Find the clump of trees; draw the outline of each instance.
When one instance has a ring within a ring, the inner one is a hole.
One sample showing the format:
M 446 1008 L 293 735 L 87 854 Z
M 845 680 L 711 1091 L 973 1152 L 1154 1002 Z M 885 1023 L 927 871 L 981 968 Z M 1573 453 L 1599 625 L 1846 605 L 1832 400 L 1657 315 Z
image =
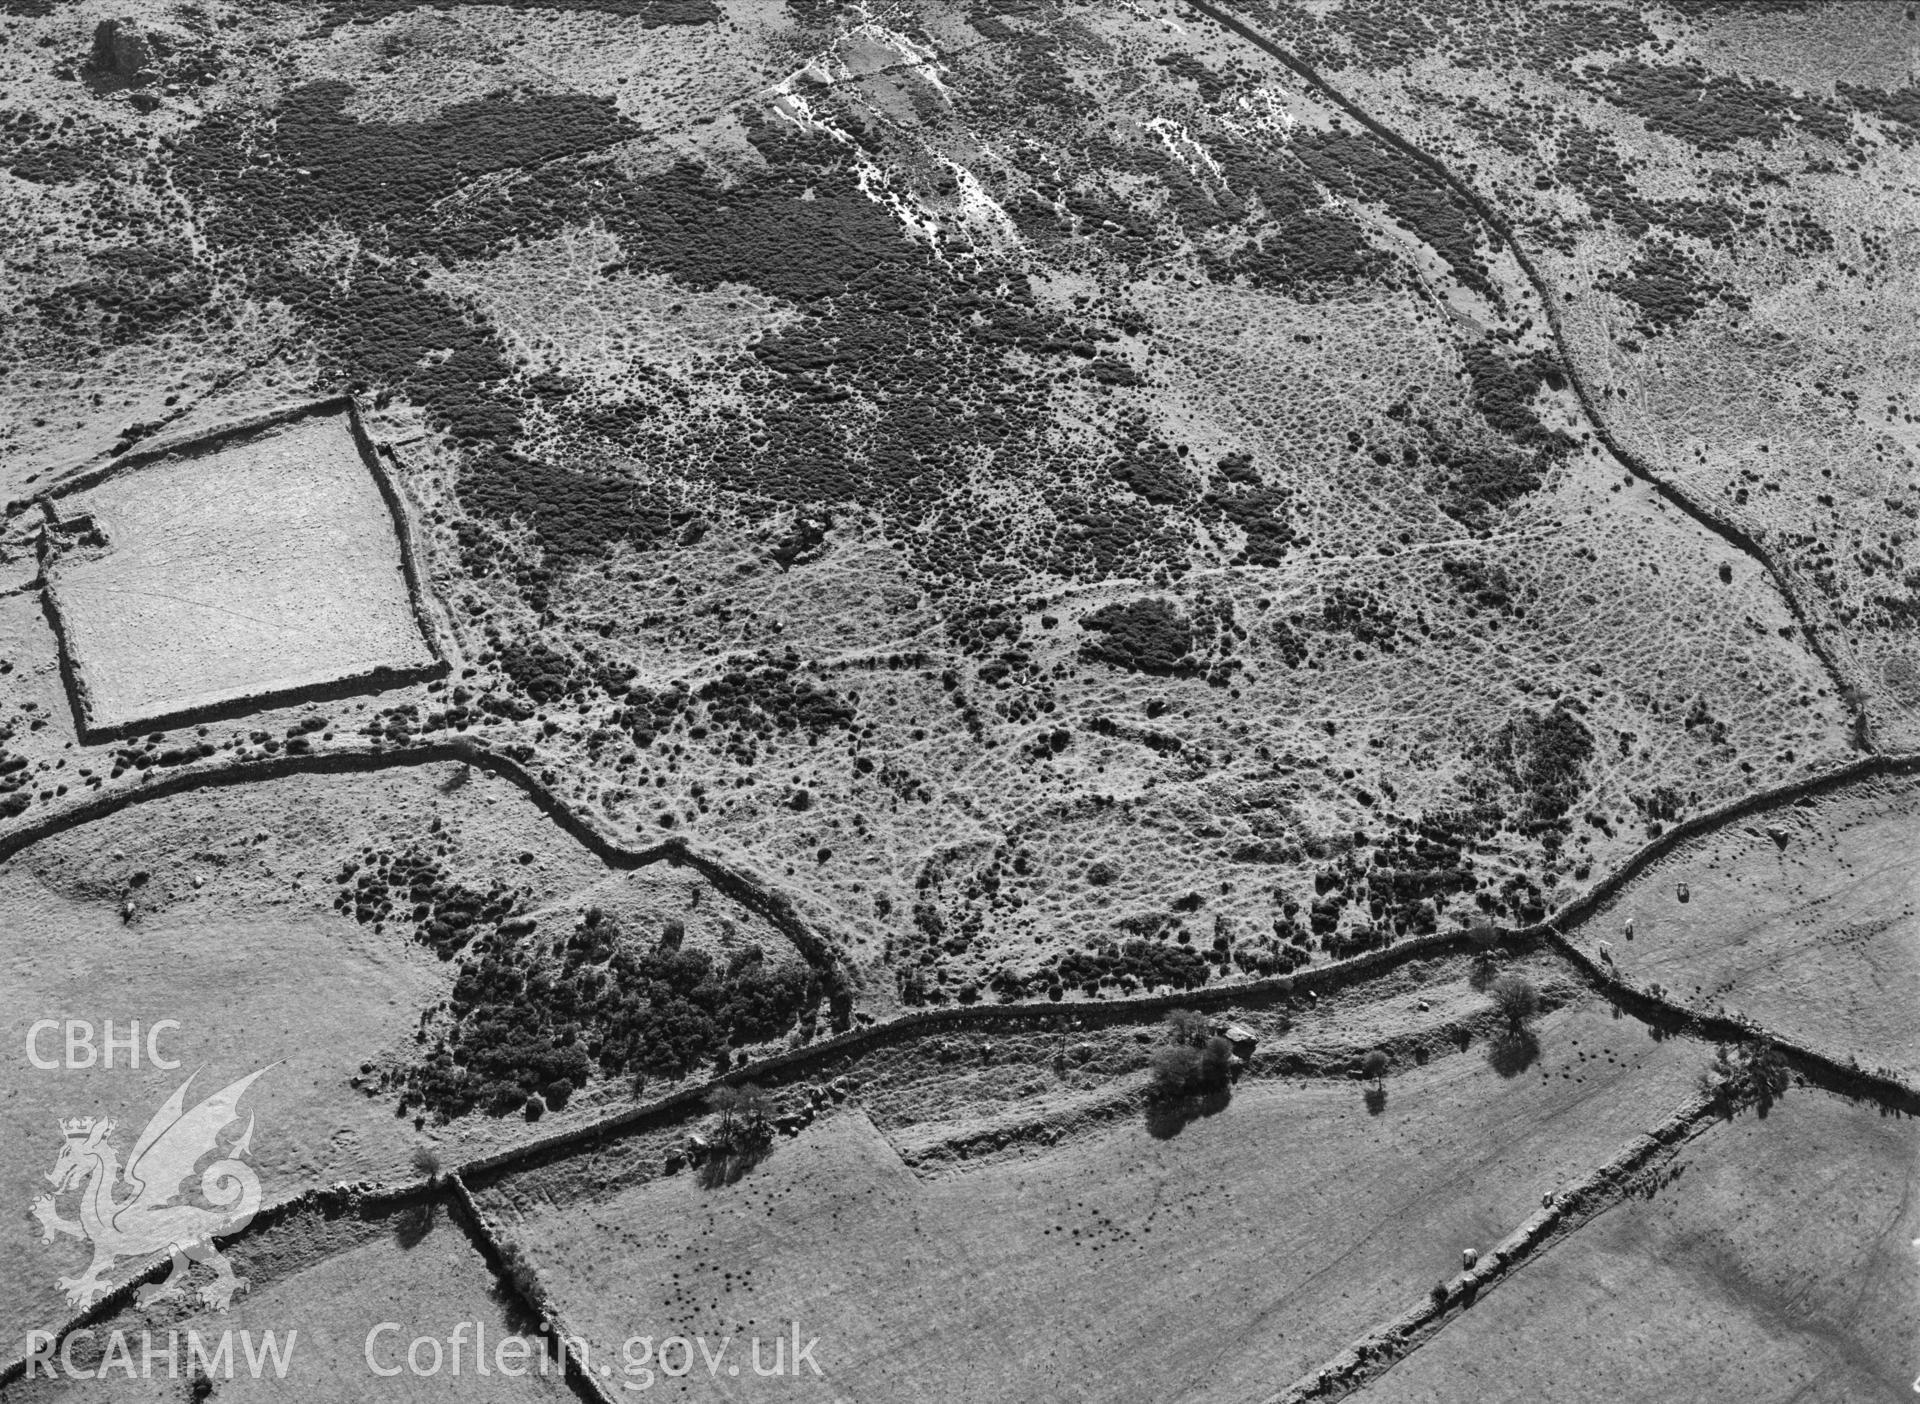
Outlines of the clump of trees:
M 770 1095 L 756 1084 L 748 1082 L 716 1088 L 709 1096 L 708 1104 L 715 1117 L 709 1129 L 711 1143 L 716 1150 L 725 1153 L 752 1153 L 762 1151 L 774 1140 L 773 1105 Z
M 774 1106 L 770 1094 L 752 1082 L 716 1088 L 707 1101 L 714 1115 L 707 1128 L 707 1145 L 699 1166 L 699 1181 L 706 1189 L 735 1182 L 769 1154 L 775 1139 Z
M 1220 1092 L 1227 1087 L 1232 1069 L 1232 1049 L 1226 1038 L 1213 1034 L 1208 1020 L 1194 1010 L 1178 1009 L 1170 1012 L 1166 1021 L 1169 1043 L 1154 1052 L 1152 1093 L 1163 1101 Z
M 1774 1101 L 1783 1094 L 1790 1082 L 1790 1070 L 1780 1050 L 1765 1039 L 1752 1039 L 1735 1046 L 1717 1045 L 1713 1057 L 1700 1079 L 1702 1090 L 1718 1098 L 1727 1115 L 1752 1106 L 1762 1117 L 1769 1112 Z

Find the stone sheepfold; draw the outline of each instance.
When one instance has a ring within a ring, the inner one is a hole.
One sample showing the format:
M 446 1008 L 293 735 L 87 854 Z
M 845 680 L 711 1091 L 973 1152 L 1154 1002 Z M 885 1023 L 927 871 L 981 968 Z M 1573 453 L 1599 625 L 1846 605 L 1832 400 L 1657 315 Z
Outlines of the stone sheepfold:
M 83 730 L 102 738 L 227 713 L 299 695 L 414 678 L 438 666 L 410 595 L 406 563 L 393 510 L 356 443 L 347 411 L 312 414 L 196 452 L 190 447 L 118 474 L 56 501 L 46 575 Z

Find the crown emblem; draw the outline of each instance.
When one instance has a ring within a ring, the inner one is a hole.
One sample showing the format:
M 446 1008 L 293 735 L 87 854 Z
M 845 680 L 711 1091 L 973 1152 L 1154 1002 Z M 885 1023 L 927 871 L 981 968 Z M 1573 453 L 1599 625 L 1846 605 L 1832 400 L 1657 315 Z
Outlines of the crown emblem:
M 62 1134 L 70 1138 L 87 1135 L 92 1131 L 96 1123 L 96 1119 L 92 1117 L 82 1117 L 71 1119 L 63 1119 L 60 1123 Z

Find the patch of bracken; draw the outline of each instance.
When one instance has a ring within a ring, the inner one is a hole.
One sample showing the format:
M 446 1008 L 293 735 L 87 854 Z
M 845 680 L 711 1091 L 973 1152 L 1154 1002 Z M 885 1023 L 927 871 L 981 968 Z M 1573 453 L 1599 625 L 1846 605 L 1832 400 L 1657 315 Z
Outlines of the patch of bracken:
M 1563 702 L 1544 712 L 1526 709 L 1509 718 L 1479 751 L 1498 789 L 1513 797 L 1518 807 L 1512 817 L 1519 823 L 1560 822 L 1583 789 L 1587 764 L 1595 752 L 1592 734 L 1571 708 Z
M 1843 83 L 1836 84 L 1837 96 L 1856 110 L 1874 115 L 1891 124 L 1890 135 L 1903 146 L 1920 139 L 1920 84 L 1911 83 L 1894 90 Z
M 1097 995 L 1104 987 L 1128 994 L 1137 989 L 1150 991 L 1163 986 L 1178 990 L 1197 988 L 1208 982 L 1215 970 L 1206 953 L 1184 942 L 1191 938 L 1182 930 L 1174 940 L 1164 927 L 1156 940 L 1137 936 L 1119 941 L 1109 941 L 1088 950 L 1070 952 L 1060 958 L 1051 971 L 1025 977 L 1024 989 L 1063 987 Z M 1014 977 L 1004 972 L 989 981 L 1002 998 L 1018 998 Z M 1225 962 L 1223 946 L 1220 964 Z
M 1517 589 L 1508 571 L 1498 564 L 1476 560 L 1447 560 L 1442 562 L 1442 569 L 1449 582 L 1463 595 L 1478 605 L 1499 610 L 1503 613 L 1511 613 Z
M 1156 57 L 1154 62 L 1178 77 L 1195 83 L 1204 101 L 1211 102 L 1235 86 L 1234 81 L 1217 73 L 1193 55 L 1183 52 L 1175 52 Z
M 414 937 L 445 960 L 456 954 L 481 928 L 505 921 L 525 898 L 525 890 L 497 879 L 483 892 L 454 879 L 438 857 L 416 846 L 398 852 L 370 847 L 344 865 L 336 875 L 335 909 L 364 924 L 411 923 Z
M 689 689 L 685 683 L 676 683 L 662 688 L 649 687 L 643 684 L 635 684 L 626 690 L 622 697 L 624 705 L 614 713 L 614 723 L 624 728 L 641 749 L 649 747 L 660 733 L 670 729 L 686 710 L 690 699 Z
M 1555 391 L 1566 388 L 1566 372 L 1552 353 L 1541 351 L 1516 359 L 1488 343 L 1477 342 L 1465 346 L 1462 357 L 1472 385 L 1472 402 L 1489 424 L 1518 445 L 1564 450 L 1570 443 L 1565 437 L 1546 430 L 1531 405 L 1542 384 Z
M 107 345 L 120 345 L 149 337 L 203 309 L 212 292 L 212 281 L 190 252 L 135 246 L 100 249 L 89 255 L 89 276 L 35 297 L 32 304 L 45 320 L 58 325 L 82 325 Z
M 1368 134 L 1355 135 L 1337 127 L 1327 132 L 1302 131 L 1291 143 L 1313 178 L 1336 192 L 1382 205 L 1394 219 L 1420 236 L 1448 265 L 1463 284 L 1499 301 L 1480 248 L 1493 241 L 1476 216 L 1447 183 L 1424 166 Z
M 708 724 L 716 730 L 765 739 L 780 733 L 800 733 L 815 741 L 832 730 L 852 728 L 856 710 L 836 694 L 796 675 L 792 661 L 767 657 L 754 669 L 735 669 L 702 685 L 694 694 L 705 707 Z
M 17 817 L 28 809 L 32 802 L 32 772 L 27 757 L 12 752 L 6 743 L 12 740 L 14 733 L 12 723 L 0 728 L 0 819 L 9 819 Z M 10 662 L 5 670 L 11 671 Z
M 64 184 L 82 181 L 101 171 L 101 144 L 107 134 L 79 124 L 70 116 L 57 121 L 17 109 L 0 109 L 0 167 L 22 180 L 40 184 Z
M 636 20 L 645 28 L 713 23 L 721 19 L 721 12 L 712 0 L 472 0 L 479 5 L 523 10 L 598 13 Z M 334 0 L 318 21 L 322 33 L 350 23 L 368 23 L 426 8 L 440 9 L 435 0 Z
M 610 473 L 586 474 L 501 449 L 477 456 L 463 475 L 460 490 L 462 505 L 475 514 L 499 522 L 518 521 L 533 529 L 554 566 L 592 557 L 616 540 L 644 547 L 666 538 L 674 527 L 673 513 L 660 491 Z
M 1266 219 L 1249 227 L 1254 243 L 1237 253 L 1225 256 L 1206 250 L 1203 255 L 1215 276 L 1230 278 L 1243 274 L 1255 285 L 1311 297 L 1316 288 L 1375 279 L 1390 267 L 1390 259 L 1372 247 L 1359 223 L 1342 210 L 1328 208 L 1311 172 L 1294 156 L 1249 142 L 1227 139 L 1215 143 L 1215 156 L 1233 185 L 1258 197 Z M 1209 218 L 1188 228 L 1203 228 L 1214 222 Z
M 1288 488 L 1267 485 L 1254 467 L 1249 453 L 1227 454 L 1216 467 L 1214 483 L 1200 502 L 1203 508 L 1244 531 L 1245 544 L 1231 562 L 1237 565 L 1271 566 L 1281 564 L 1290 548 L 1303 542 L 1291 523 L 1292 493 Z
M 496 648 L 497 662 L 511 679 L 537 704 L 548 705 L 561 701 L 577 689 L 576 664 L 572 658 L 537 639 L 505 642 Z
M 1142 416 L 1126 415 L 1120 421 L 1121 452 L 1106 470 L 1118 481 L 1147 502 L 1163 506 L 1176 506 L 1191 502 L 1198 494 L 1199 484 L 1182 460 L 1184 448 L 1179 451 L 1148 431 Z
M 595 1073 L 640 1085 L 649 1076 L 679 1077 L 736 1046 L 779 1038 L 815 1012 L 822 996 L 820 980 L 804 966 L 775 967 L 757 945 L 734 951 L 720 964 L 704 951 L 682 949 L 682 924 L 670 920 L 654 941 L 629 937 L 614 917 L 591 908 L 563 938 L 542 945 L 509 923 L 476 941 L 464 954 L 449 1002 L 449 1023 L 441 1040 L 404 1072 L 403 1108 L 415 1103 L 447 1119 L 480 1107 L 494 1116 L 510 1113 L 563 1077 L 575 1091 Z
M 1694 259 L 1673 243 L 1656 238 L 1645 244 L 1626 271 L 1602 277 L 1601 286 L 1633 305 L 1637 309 L 1636 328 L 1648 335 L 1673 329 L 1696 317 L 1716 300 L 1737 310 L 1746 310 L 1749 301 L 1731 290 L 1727 285 L 1707 277 Z
M 1360 644 L 1392 653 L 1401 634 L 1401 623 L 1391 605 L 1372 590 L 1357 586 L 1334 586 L 1328 590 L 1318 611 L 1294 615 L 1293 622 L 1298 627 L 1344 634 Z
M 1851 138 L 1851 124 L 1833 104 L 1810 95 L 1796 95 L 1768 81 L 1711 74 L 1700 64 L 1662 65 L 1631 58 L 1601 71 L 1592 80 L 1613 102 L 1643 118 L 1651 127 L 1678 137 L 1703 150 L 1727 150 L 1743 139 L 1771 145 L 1791 127 L 1841 145 Z
M 1081 657 L 1132 671 L 1175 676 L 1190 675 L 1199 670 L 1194 655 L 1195 638 L 1192 620 L 1165 597 L 1146 597 L 1127 602 L 1111 604 L 1082 617 L 1080 627 L 1090 635 L 1080 645 Z

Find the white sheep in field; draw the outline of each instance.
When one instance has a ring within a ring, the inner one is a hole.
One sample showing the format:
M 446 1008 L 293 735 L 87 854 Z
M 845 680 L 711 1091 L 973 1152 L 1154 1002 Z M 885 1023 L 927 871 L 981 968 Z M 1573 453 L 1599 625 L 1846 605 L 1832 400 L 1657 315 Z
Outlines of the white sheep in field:
M 1634 920 L 1630 918 L 1626 920 L 1623 929 L 1623 933 L 1626 939 L 1630 941 L 1634 938 L 1635 926 Z
M 1602 940 L 1598 946 L 1599 954 L 1602 961 L 1612 967 L 1614 960 L 1612 947 L 1610 942 Z
M 1462 1251 L 1462 1261 L 1463 1269 L 1470 1270 L 1476 1266 L 1478 1261 L 1478 1250 L 1474 1248 L 1467 1248 Z

